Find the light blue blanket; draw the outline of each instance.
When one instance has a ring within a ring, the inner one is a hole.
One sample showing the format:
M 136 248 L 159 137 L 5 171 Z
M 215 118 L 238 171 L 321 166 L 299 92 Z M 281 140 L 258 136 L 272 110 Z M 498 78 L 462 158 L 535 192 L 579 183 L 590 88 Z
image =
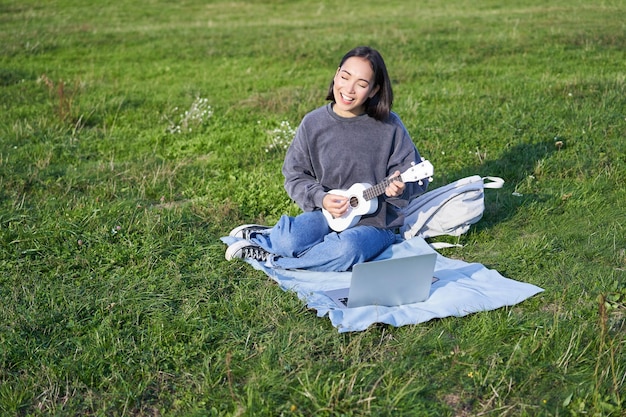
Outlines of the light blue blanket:
M 437 318 L 452 316 L 461 317 L 475 312 L 491 310 L 516 304 L 544 290 L 536 286 L 506 278 L 496 271 L 487 268 L 481 264 L 450 259 L 438 254 L 435 269 L 435 275 L 439 280 L 433 284 L 429 298 L 424 302 L 394 307 L 371 306 L 348 309 L 340 309 L 324 292 L 330 290 L 348 287 L 351 277 L 351 272 L 320 272 L 300 270 L 288 270 L 273 268 L 253 260 L 247 260 L 253 267 L 264 272 L 281 286 L 283 290 L 296 292 L 298 297 L 306 302 L 308 308 L 315 309 L 319 317 L 327 316 L 340 333 L 365 330 L 373 323 L 385 323 L 396 327 L 424 322 Z M 417 237 L 392 245 L 376 259 L 384 259 L 433 252 L 432 248 L 421 238 Z M 227 244 L 234 242 L 237 238 L 225 237 L 221 240 Z

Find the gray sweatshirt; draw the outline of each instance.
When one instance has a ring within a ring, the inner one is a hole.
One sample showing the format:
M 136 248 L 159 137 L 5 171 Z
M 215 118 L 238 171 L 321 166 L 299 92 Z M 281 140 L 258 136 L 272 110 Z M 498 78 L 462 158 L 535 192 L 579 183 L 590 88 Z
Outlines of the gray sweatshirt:
M 421 158 L 406 129 L 397 115 L 392 112 L 388 120 L 381 122 L 365 114 L 352 118 L 344 118 L 336 115 L 330 103 L 307 114 L 303 119 L 287 152 L 282 171 L 285 178 L 284 185 L 289 196 L 305 211 L 321 210 L 324 194 L 333 189 L 348 189 L 355 183 L 368 183 L 374 185 L 380 183 L 398 169 L 401 173 L 411 167 L 411 162 L 421 163 Z M 395 228 L 402 225 L 403 219 L 396 208 L 405 206 L 411 198 L 426 191 L 428 180 L 424 180 L 422 186 L 417 182 L 407 182 L 403 196 L 388 199 L 385 195 L 379 196 L 379 206 L 376 212 L 362 217 L 358 224 L 386 228 Z

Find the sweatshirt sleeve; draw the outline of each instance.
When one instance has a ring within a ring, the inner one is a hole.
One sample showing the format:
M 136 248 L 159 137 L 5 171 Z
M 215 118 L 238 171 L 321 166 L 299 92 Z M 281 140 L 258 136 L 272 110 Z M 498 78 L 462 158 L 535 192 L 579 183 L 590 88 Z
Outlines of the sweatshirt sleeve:
M 392 113 L 397 126 L 399 139 L 396 143 L 394 150 L 389 160 L 388 173 L 391 174 L 397 170 L 402 173 L 411 167 L 411 163 L 419 164 L 421 161 L 421 157 L 407 130 L 401 120 L 396 115 Z M 402 208 L 406 206 L 410 200 L 423 193 L 427 190 L 429 182 L 428 177 L 421 181 L 407 182 L 403 194 L 397 197 L 384 197 L 387 202 L 397 207 Z
M 282 170 L 284 177 L 284 186 L 286 191 L 292 200 L 304 211 L 312 211 L 322 207 L 322 202 L 326 192 L 323 186 L 317 181 L 312 162 L 310 145 L 307 140 L 306 134 L 306 130 L 301 123 L 293 140 L 287 151 L 283 165 Z

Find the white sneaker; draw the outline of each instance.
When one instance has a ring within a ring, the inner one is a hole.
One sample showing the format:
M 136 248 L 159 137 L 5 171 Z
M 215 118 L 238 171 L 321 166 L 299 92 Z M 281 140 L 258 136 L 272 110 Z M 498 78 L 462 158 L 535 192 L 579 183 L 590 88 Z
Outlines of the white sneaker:
M 240 240 L 227 247 L 225 255 L 226 260 L 241 259 L 252 259 L 265 262 L 274 255 L 252 242 L 245 240 Z
M 262 233 L 264 231 L 271 229 L 271 227 L 262 225 L 254 224 L 248 224 L 242 225 L 237 227 L 230 231 L 229 236 L 234 237 L 245 239 L 249 239 L 258 233 Z

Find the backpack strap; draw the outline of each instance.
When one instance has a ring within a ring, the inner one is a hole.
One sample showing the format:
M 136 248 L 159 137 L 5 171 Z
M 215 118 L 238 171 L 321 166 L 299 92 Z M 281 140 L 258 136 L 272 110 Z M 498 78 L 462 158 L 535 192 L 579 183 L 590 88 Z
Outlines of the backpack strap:
M 503 187 L 504 181 L 502 178 L 498 177 L 491 176 L 487 176 L 482 178 L 483 182 L 483 187 L 485 188 L 494 189 L 498 189 Z M 486 182 L 486 180 L 492 181 L 490 182 Z
M 464 245 L 459 244 L 455 244 L 444 242 L 431 242 L 433 243 L 429 243 L 429 246 L 436 250 L 437 249 L 447 248 L 458 247 L 463 247 Z

